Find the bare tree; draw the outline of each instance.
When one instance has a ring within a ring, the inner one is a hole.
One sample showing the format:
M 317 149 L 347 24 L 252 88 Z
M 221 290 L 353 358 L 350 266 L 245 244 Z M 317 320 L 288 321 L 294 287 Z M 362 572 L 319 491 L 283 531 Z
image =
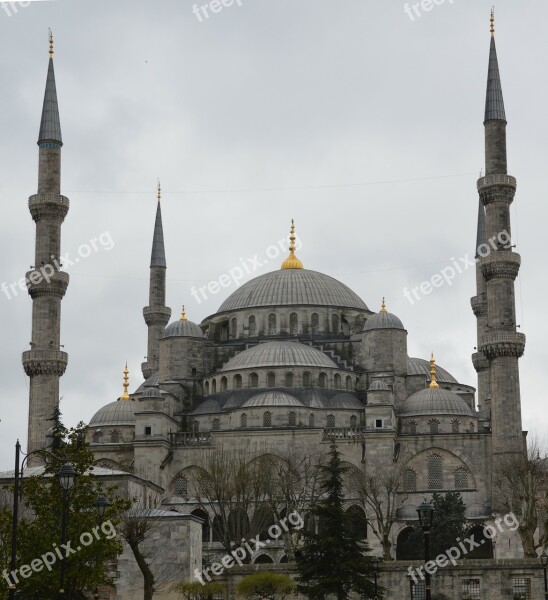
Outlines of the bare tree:
M 397 510 L 408 497 L 403 491 L 403 469 L 399 464 L 383 462 L 379 460 L 367 460 L 364 470 L 356 471 L 357 482 L 353 485 L 366 509 L 369 525 L 383 547 L 383 560 L 392 561 L 391 552 L 392 543 L 390 537 L 391 530 L 396 519 Z
M 493 464 L 493 491 L 499 505 L 493 508 L 513 513 L 519 522 L 518 532 L 522 542 L 525 557 L 533 558 L 537 556 L 536 550 L 548 544 L 548 536 L 545 528 L 539 528 L 540 515 L 546 514 L 548 506 L 548 459 L 545 449 L 539 441 L 534 437 L 529 440 L 527 450 L 519 454 L 509 454 L 495 457 Z M 535 542 L 535 534 L 538 528 L 541 534 Z

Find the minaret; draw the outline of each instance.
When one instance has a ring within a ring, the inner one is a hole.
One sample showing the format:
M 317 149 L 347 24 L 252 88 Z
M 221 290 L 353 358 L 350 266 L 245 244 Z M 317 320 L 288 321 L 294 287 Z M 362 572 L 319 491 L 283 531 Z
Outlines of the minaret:
M 147 361 L 141 365 L 144 378 L 148 379 L 151 375 L 159 370 L 159 341 L 171 315 L 171 309 L 165 306 L 166 296 L 166 272 L 167 268 L 165 254 L 161 209 L 161 189 L 160 182 L 158 182 L 157 197 L 158 201 L 153 239 L 150 268 L 149 305 L 142 310 L 148 330 L 148 344 Z
M 518 361 L 525 351 L 525 335 L 516 331 L 516 320 L 514 282 L 518 275 L 521 259 L 519 254 L 513 252 L 511 240 L 510 206 L 516 193 L 516 180 L 507 172 L 506 131 L 506 119 L 494 35 L 494 13 L 491 17 L 491 39 L 485 117 L 485 137 L 486 169 L 485 176 L 477 180 L 480 199 L 485 209 L 485 237 L 487 246 L 479 250 L 479 263 L 485 282 L 485 291 L 487 306 L 485 333 L 481 339 L 479 350 L 489 362 L 491 407 L 492 451 L 494 456 L 507 453 L 518 453 L 523 451 L 519 373 Z
M 69 209 L 69 199 L 60 194 L 61 174 L 61 153 L 62 141 L 53 62 L 53 38 L 50 31 L 50 56 L 38 143 L 39 149 L 38 193 L 29 198 L 29 209 L 36 226 L 36 237 L 34 266 L 26 275 L 28 292 L 32 299 L 32 333 L 31 350 L 23 353 L 23 366 L 30 380 L 28 432 L 28 452 L 47 447 L 46 433 L 51 426 L 50 420 L 59 404 L 59 381 L 67 366 L 68 355 L 60 350 L 61 301 L 68 287 L 69 275 L 61 270 L 60 258 L 61 248 L 61 226 Z M 36 464 L 40 461 L 35 457 L 30 464 Z

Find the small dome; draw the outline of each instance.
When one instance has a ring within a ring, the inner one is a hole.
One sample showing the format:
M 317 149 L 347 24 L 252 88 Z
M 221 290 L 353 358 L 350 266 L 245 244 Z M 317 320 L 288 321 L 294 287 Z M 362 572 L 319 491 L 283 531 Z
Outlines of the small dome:
M 119 400 L 108 404 L 97 411 L 90 421 L 89 427 L 124 425 L 135 426 L 135 402 L 131 400 Z
M 374 380 L 367 391 L 390 391 L 389 387 L 384 381 L 380 380 Z
M 413 394 L 404 402 L 400 416 L 456 415 L 475 417 L 475 413 L 461 397 L 455 393 L 441 388 L 426 388 Z
M 401 320 L 395 315 L 386 311 L 381 310 L 380 312 L 368 317 L 364 324 L 363 331 L 368 331 L 382 329 L 391 329 L 406 330 Z
M 295 342 L 280 342 L 263 343 L 248 349 L 238 354 L 228 361 L 221 371 L 223 372 L 236 370 L 275 367 L 312 367 L 336 369 L 337 365 L 321 351 L 309 346 Z
M 430 361 L 418 358 L 408 358 L 408 375 L 426 375 L 427 381 L 431 381 L 430 369 L 431 369 Z M 456 384 L 459 382 L 448 371 L 436 364 L 436 379 L 438 383 L 447 383 Z
M 143 392 L 140 397 L 143 398 L 150 398 L 163 399 L 163 398 L 162 394 L 158 388 L 150 387 Z
M 203 338 L 204 336 L 202 331 L 198 324 L 192 322 L 192 321 L 180 319 L 169 324 L 164 331 L 162 338 L 175 337 L 184 337 Z
M 258 407 L 303 407 L 304 405 L 295 397 L 288 393 L 277 391 L 270 391 L 255 395 L 242 404 L 241 408 Z

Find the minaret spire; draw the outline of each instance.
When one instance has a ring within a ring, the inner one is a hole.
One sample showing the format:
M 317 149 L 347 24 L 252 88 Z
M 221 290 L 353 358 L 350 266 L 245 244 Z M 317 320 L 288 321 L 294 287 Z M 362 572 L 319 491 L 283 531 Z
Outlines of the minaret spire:
M 159 369 L 159 341 L 171 315 L 171 309 L 165 306 L 166 292 L 166 274 L 167 266 L 165 252 L 161 208 L 161 185 L 158 179 L 157 188 L 157 205 L 152 247 L 150 266 L 149 305 L 143 309 L 144 318 L 148 328 L 148 344 L 147 361 L 142 364 L 143 376 L 147 379 Z
M 59 382 L 67 367 L 68 355 L 60 349 L 61 301 L 68 287 L 69 275 L 61 270 L 61 226 L 69 210 L 69 199 L 60 194 L 61 153 L 62 141 L 53 60 L 53 38 L 50 31 L 50 55 L 38 142 L 39 148 L 38 194 L 29 197 L 29 209 L 36 224 L 36 236 L 34 266 L 26 276 L 28 292 L 33 301 L 31 350 L 23 353 L 23 364 L 26 374 L 30 377 L 29 398 L 28 451 L 45 448 L 47 444 L 47 434 L 54 411 L 59 408 Z M 29 461 L 32 465 L 39 463 L 39 458 L 34 457 Z

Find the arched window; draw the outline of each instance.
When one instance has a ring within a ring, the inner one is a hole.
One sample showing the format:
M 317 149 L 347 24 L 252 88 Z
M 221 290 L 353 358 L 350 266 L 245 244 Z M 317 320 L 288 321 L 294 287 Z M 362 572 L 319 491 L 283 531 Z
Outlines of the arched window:
M 352 378 L 349 376 L 347 376 L 346 379 L 346 390 L 348 391 L 352 391 Z
M 205 396 L 208 396 L 210 392 L 210 386 L 209 381 L 206 381 L 205 384 L 205 388 L 204 390 Z
M 453 419 L 451 422 L 452 429 L 452 433 L 459 433 L 460 429 L 460 421 L 457 419 Z
M 263 414 L 263 427 L 271 427 L 272 425 L 272 413 L 268 411 Z
M 119 438 L 121 437 L 119 431 L 115 430 L 114 429 L 111 433 L 111 443 L 120 443 L 121 439 Z
M 314 428 L 315 426 L 315 416 L 312 412 L 309 416 L 309 427 Z
M 199 430 L 199 422 L 196 420 L 194 420 L 192 424 L 192 428 L 193 432 L 198 432 Z
M 337 389 L 341 389 L 341 378 L 340 374 L 336 373 L 334 377 L 334 388 Z
M 428 457 L 428 485 L 429 489 L 443 489 L 443 469 L 442 460 L 441 456 L 435 454 Z
M 199 508 L 192 511 L 191 514 L 203 520 L 202 529 L 202 543 L 209 543 L 210 533 L 210 523 L 208 514 L 202 509 Z
M 290 427 L 295 427 L 296 425 L 296 413 L 292 411 L 290 411 L 288 417 L 288 423 Z
M 303 387 L 311 387 L 311 374 L 308 372 L 304 372 L 303 375 Z
M 240 389 L 242 386 L 242 377 L 240 374 L 236 374 L 233 379 L 233 388 L 236 389 Z
M 227 377 L 225 376 L 224 376 L 221 378 L 220 385 L 221 392 L 228 390 L 227 389 Z
M 290 334 L 293 335 L 297 335 L 298 333 L 298 317 L 297 313 L 291 313 L 290 316 Z
M 212 542 L 222 542 L 224 535 L 224 530 L 222 518 L 218 515 L 214 517 L 212 527 Z
M 475 425 L 473 421 L 472 420 L 469 424 L 469 430 L 472 434 L 475 430 Z
M 403 479 L 402 483 L 403 487 L 403 491 L 408 492 L 412 492 L 416 491 L 417 487 L 416 483 L 417 477 L 415 471 L 410 469 L 406 469 L 403 474 Z
M 327 418 L 326 422 L 327 428 L 334 428 L 335 426 L 335 416 L 332 414 L 331 414 L 327 416 Z
M 417 422 L 413 420 L 407 423 L 409 434 L 414 435 L 417 433 Z
M 316 312 L 311 315 L 311 329 L 313 334 L 318 334 L 319 332 L 319 316 Z
M 99 431 L 95 431 L 93 434 L 92 439 L 93 443 L 99 443 L 101 438 L 101 432 Z
M 188 497 L 188 481 L 186 477 L 179 475 L 173 480 L 173 490 L 175 495 L 184 497 Z
M 319 376 L 319 387 L 322 388 L 326 388 L 327 386 L 327 377 L 326 373 L 321 372 Z
M 455 470 L 455 489 L 465 489 L 469 487 L 469 481 L 468 472 L 464 467 L 460 467 Z
M 213 379 L 211 384 L 212 390 L 212 394 L 215 394 L 217 390 L 217 384 L 216 379 Z
M 277 333 L 277 319 L 276 315 L 272 313 L 272 314 L 269 315 L 268 320 L 268 334 L 271 335 L 276 335 Z
M 256 336 L 257 332 L 256 323 L 256 318 L 253 314 L 249 317 L 248 326 L 248 333 L 250 337 L 252 337 Z
M 258 556 L 257 556 L 253 562 L 253 564 L 270 564 L 274 562 L 272 558 L 268 555 L 266 554 L 262 554 Z
M 212 430 L 215 431 L 219 431 L 220 429 L 220 420 L 217 418 L 215 418 L 212 423 Z
M 439 432 L 439 426 L 440 422 L 436 419 L 430 419 L 429 422 L 430 434 L 438 434 Z
M 293 387 L 293 382 L 294 376 L 293 378 L 293 373 L 289 372 L 290 373 L 286 373 L 285 380 L 285 386 L 288 387 Z
M 332 327 L 333 333 L 338 334 L 340 333 L 340 324 L 339 315 L 337 314 L 333 314 L 332 317 Z
M 367 539 L 367 520 L 364 512 L 362 508 L 356 505 L 353 505 L 345 512 L 345 518 L 348 524 L 349 530 L 353 532 L 353 536 L 357 539 L 363 540 Z
M 253 388 L 257 388 L 259 384 L 258 383 L 258 374 L 256 373 L 251 373 L 249 376 L 249 387 Z
M 240 427 L 243 428 L 247 428 L 247 414 L 245 413 L 243 413 L 240 418 Z
M 237 320 L 236 318 L 232 318 L 231 321 L 231 336 L 232 338 L 236 338 L 237 336 Z
M 354 415 L 353 414 L 350 418 L 350 427 L 352 428 L 356 428 L 357 426 L 357 417 Z
M 267 374 L 267 387 L 271 388 L 276 386 L 276 378 L 275 373 L 271 372 Z

